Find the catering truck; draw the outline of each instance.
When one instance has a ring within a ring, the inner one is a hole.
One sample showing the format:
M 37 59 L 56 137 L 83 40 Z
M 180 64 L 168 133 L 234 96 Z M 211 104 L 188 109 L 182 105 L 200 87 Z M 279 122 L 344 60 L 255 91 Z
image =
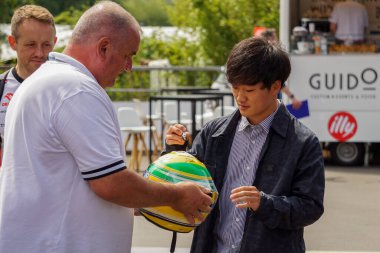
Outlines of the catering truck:
M 336 164 L 345 165 L 358 165 L 372 163 L 378 163 L 380 159 L 380 56 L 379 52 L 380 32 L 380 0 L 361 1 L 367 8 L 369 16 L 369 43 L 361 45 L 343 46 L 335 46 L 328 29 L 328 15 L 337 1 L 329 0 L 324 1 L 298 0 L 280 0 L 280 41 L 288 48 L 291 57 L 292 71 L 287 84 L 298 99 L 307 101 L 309 116 L 301 118 L 301 121 L 317 134 L 322 146 Z M 299 34 L 294 34 L 294 27 L 303 27 L 308 30 L 311 22 L 314 34 L 303 34 L 302 40 L 310 43 L 310 50 L 300 52 L 295 46 L 296 40 L 300 40 Z M 314 40 L 318 36 L 327 40 L 330 51 L 324 53 L 316 49 L 312 46 L 320 46 L 319 42 Z M 314 17 L 309 15 L 315 13 Z

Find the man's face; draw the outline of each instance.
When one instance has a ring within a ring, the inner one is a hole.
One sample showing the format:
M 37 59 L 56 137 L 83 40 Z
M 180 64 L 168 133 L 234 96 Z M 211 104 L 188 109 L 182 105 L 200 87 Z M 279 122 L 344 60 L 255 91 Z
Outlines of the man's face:
M 104 68 L 104 72 L 102 75 L 102 80 L 98 80 L 102 87 L 108 87 L 113 86 L 116 80 L 117 76 L 121 73 L 125 71 L 131 71 L 132 67 L 132 58 L 137 52 L 139 48 L 140 40 L 140 35 L 138 31 L 134 31 L 131 27 L 131 31 L 128 32 L 128 36 L 125 40 L 121 39 L 122 43 L 113 43 L 111 51 L 107 61 L 106 62 Z
M 276 110 L 277 106 L 277 95 L 279 91 L 281 86 L 279 80 L 273 84 L 269 90 L 262 88 L 263 84 L 259 83 L 255 85 L 235 84 L 231 87 L 232 92 L 238 106 L 240 113 L 248 119 L 251 124 L 257 124 L 265 119 L 272 113 Z
M 22 78 L 26 78 L 30 75 L 42 65 L 47 59 L 49 53 L 53 50 L 56 40 L 55 31 L 52 25 L 40 22 L 34 19 L 25 19 L 18 28 L 18 35 L 17 40 L 15 37 L 11 36 L 8 37 L 8 41 L 12 49 L 16 51 L 17 55 L 17 64 L 16 69 L 18 73 Z

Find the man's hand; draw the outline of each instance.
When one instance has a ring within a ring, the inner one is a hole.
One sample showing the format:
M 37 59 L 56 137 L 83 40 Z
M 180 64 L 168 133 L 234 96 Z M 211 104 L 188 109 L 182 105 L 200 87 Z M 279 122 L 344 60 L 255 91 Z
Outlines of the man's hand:
M 195 224 L 195 218 L 201 221 L 205 220 L 202 213 L 207 213 L 211 211 L 211 207 L 212 201 L 211 197 L 209 196 L 210 190 L 206 188 L 191 182 L 181 182 L 176 184 L 175 185 L 178 191 L 178 195 L 175 202 L 173 203 L 172 207 L 176 210 L 184 214 L 187 219 L 191 224 Z
M 239 187 L 232 190 L 231 193 L 230 197 L 232 201 L 236 206 L 238 208 L 250 208 L 254 211 L 255 211 L 259 208 L 260 204 L 261 197 L 260 193 L 256 187 L 254 186 L 241 186 L 243 187 Z
M 301 109 L 302 103 L 303 102 L 295 98 L 292 100 L 292 106 L 293 108 L 298 110 L 300 107 Z
M 168 130 L 167 130 L 165 142 L 169 145 L 184 145 L 187 139 L 190 135 L 191 134 L 187 131 L 186 127 L 180 124 L 176 124 L 171 126 L 170 126 Z

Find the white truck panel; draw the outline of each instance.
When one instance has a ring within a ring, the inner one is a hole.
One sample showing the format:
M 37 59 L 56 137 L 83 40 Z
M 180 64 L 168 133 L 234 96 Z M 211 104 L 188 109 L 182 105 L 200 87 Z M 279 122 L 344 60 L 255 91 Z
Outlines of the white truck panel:
M 300 120 L 315 132 L 321 141 L 325 142 L 338 141 L 361 142 L 380 142 L 380 59 L 379 55 L 373 54 L 359 54 L 333 55 L 297 55 L 291 56 L 292 71 L 289 80 L 288 85 L 297 98 L 301 100 L 308 100 L 310 113 L 309 117 Z M 349 138 L 334 137 L 332 133 L 334 130 L 343 137 L 345 135 L 344 130 L 351 130 L 350 135 L 346 134 Z M 340 117 L 332 118 L 337 112 L 345 112 Z

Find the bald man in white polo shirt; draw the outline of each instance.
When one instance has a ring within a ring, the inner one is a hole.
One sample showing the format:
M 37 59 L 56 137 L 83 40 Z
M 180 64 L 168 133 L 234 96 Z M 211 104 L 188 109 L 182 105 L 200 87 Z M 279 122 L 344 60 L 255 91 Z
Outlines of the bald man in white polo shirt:
M 120 72 L 132 70 L 132 58 L 138 50 L 140 41 L 140 28 L 136 20 L 118 4 L 110 1 L 102 1 L 86 11 L 78 21 L 68 45 L 62 53 L 53 53 L 49 55 L 49 61 L 43 65 L 24 82 L 13 97 L 6 115 L 4 160 L 0 175 L 0 253 L 39 253 L 43 252 L 68 253 L 86 252 L 91 253 L 130 253 L 133 221 L 133 208 L 168 205 L 185 214 L 191 223 L 195 217 L 202 219 L 202 212 L 210 212 L 211 199 L 207 194 L 208 190 L 194 183 L 164 184 L 148 181 L 133 171 L 126 169 L 122 139 L 116 113 L 110 99 L 104 89 L 114 84 L 116 78 Z

